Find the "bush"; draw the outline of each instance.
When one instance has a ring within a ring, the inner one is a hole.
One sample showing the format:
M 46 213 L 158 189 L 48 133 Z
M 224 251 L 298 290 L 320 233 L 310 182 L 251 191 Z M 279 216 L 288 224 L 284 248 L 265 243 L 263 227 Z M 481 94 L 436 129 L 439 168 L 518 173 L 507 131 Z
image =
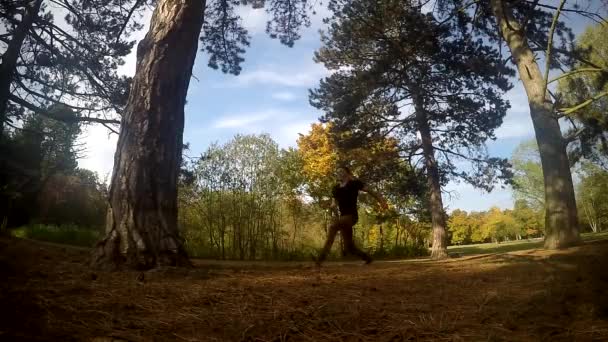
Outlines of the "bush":
M 388 259 L 395 258 L 411 258 L 425 256 L 429 255 L 428 249 L 421 245 L 411 245 L 409 244 L 404 246 L 402 245 L 394 246 L 387 250 L 377 250 L 373 255 L 374 258 L 382 259 L 384 258 Z
M 100 237 L 101 229 L 79 227 L 75 225 L 62 225 L 58 226 L 52 225 L 34 224 L 11 230 L 11 235 L 17 237 L 63 244 L 87 247 L 92 247 Z

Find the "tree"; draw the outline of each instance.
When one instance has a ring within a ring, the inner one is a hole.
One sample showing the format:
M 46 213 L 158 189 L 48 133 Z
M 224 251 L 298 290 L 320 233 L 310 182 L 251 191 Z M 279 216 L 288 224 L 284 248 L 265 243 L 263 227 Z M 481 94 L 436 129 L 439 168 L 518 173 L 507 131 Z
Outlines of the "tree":
M 106 205 L 106 196 L 105 185 L 99 181 L 96 174 L 86 169 L 77 169 L 70 173 L 56 173 L 45 182 L 37 196 L 36 206 L 37 212 L 33 220 L 38 223 L 59 225 L 66 224 L 73 224 L 83 227 L 98 229 L 102 227 L 105 219 Z
M 75 123 L 68 124 L 36 115 L 27 115 L 24 119 L 23 127 L 2 141 L 3 152 L 0 158 L 3 167 L 0 171 L 0 177 L 3 181 L 0 188 L 0 219 L 9 227 L 27 223 L 37 216 L 36 203 L 40 193 L 47 182 L 57 174 L 72 175 L 77 167 L 78 148 L 76 140 L 80 132 L 80 126 Z M 61 107 L 54 110 L 60 111 Z M 69 112 L 68 108 L 62 109 Z
M 126 267 L 147 269 L 162 265 L 189 265 L 188 258 L 178 231 L 177 222 L 177 184 L 181 161 L 185 100 L 197 49 L 200 33 L 204 29 L 203 46 L 210 55 L 210 66 L 222 66 L 222 70 L 238 74 L 244 46 L 248 45 L 246 32 L 234 10 L 240 1 L 218 0 L 207 4 L 201 0 L 159 0 L 156 4 L 148 32 L 143 40 L 138 43 L 136 72 L 122 120 L 109 196 L 110 196 L 105 238 L 99 242 L 93 255 L 92 264 L 104 268 Z M 306 18 L 305 3 L 275 0 L 269 3 L 269 11 L 276 14 L 269 26 L 269 30 L 287 44 L 297 39 L 297 31 L 306 21 L 301 18 Z
M 108 215 L 105 238 L 97 244 L 93 257 L 93 265 L 106 268 L 120 266 L 148 269 L 160 265 L 189 265 L 188 258 L 180 239 L 177 227 L 177 181 L 181 161 L 185 98 L 197 49 L 197 43 L 203 22 L 204 2 L 195 0 L 183 1 L 160 0 L 155 8 L 148 33 L 138 45 L 136 72 L 122 121 L 110 190 Z
M 302 171 L 306 178 L 306 183 L 308 194 L 318 202 L 327 197 L 331 192 L 330 190 L 334 183 L 334 177 L 339 161 L 338 151 L 329 132 L 329 127 L 319 123 L 311 124 L 311 131 L 306 135 L 300 135 L 297 141 L 298 151 L 302 160 Z
M 323 46 L 315 55 L 316 61 L 337 72 L 321 82 L 320 87 L 311 92 L 311 104 L 327 112 L 323 120 L 330 121 L 338 132 L 351 134 L 346 140 L 364 146 L 369 143 L 369 137 L 392 137 L 398 139 L 400 152 L 408 163 L 424 161 L 428 184 L 433 230 L 432 258 L 446 258 L 446 225 L 440 187 L 452 178 L 461 179 L 490 191 L 496 178 L 508 178 L 507 161 L 488 157 L 483 144 L 488 139 L 494 139 L 493 132 L 500 124 L 508 106 L 500 97 L 500 93 L 510 88 L 506 77 L 509 73 L 502 65 L 498 50 L 490 48 L 459 30 L 456 21 L 439 22 L 434 17 L 424 14 L 416 1 L 335 1 L 330 4 L 335 13 L 331 19 L 328 34 L 322 36 Z M 458 158 L 474 163 L 470 173 L 455 166 Z
M 577 38 L 576 46 L 580 54 L 584 56 L 585 62 L 577 62 L 571 71 L 564 73 L 553 80 L 558 82 L 557 95 L 559 107 L 578 109 L 567 116 L 572 126 L 567 134 L 570 138 L 569 153 L 571 164 L 575 164 L 583 158 L 591 160 L 607 169 L 608 144 L 607 139 L 608 121 L 605 114 L 608 110 L 608 26 L 603 23 L 588 27 L 584 33 Z
M 543 208 L 533 208 L 524 200 L 516 200 L 514 204 L 514 208 L 512 212 L 512 215 L 518 228 L 518 232 L 520 236 L 533 237 L 538 237 L 544 235 L 544 224 L 543 215 L 544 211 Z
M 578 201 L 583 217 L 583 222 L 586 223 L 592 232 L 597 232 L 603 230 L 608 223 L 608 173 L 596 165 L 589 162 L 583 162 L 581 169 L 581 174 L 582 178 L 577 188 Z
M 566 150 L 568 139 L 562 136 L 559 121 L 560 114 L 547 91 L 549 68 L 566 67 L 571 65 L 576 55 L 569 47 L 573 36 L 571 32 L 559 18 L 560 12 L 579 13 L 593 17 L 594 13 L 588 13 L 575 7 L 569 8 L 564 7 L 566 1 L 561 1 L 557 7 L 537 1 L 522 1 L 496 0 L 468 3 L 461 1 L 445 0 L 438 6 L 447 17 L 456 17 L 461 23 L 460 27 L 465 30 L 470 30 L 489 45 L 506 45 L 510 53 L 509 60 L 514 63 L 527 95 L 542 166 L 545 192 L 546 227 L 545 248 L 564 248 L 579 242 L 578 217 L 569 160 Z M 546 52 L 544 73 L 540 70 L 535 53 L 539 51 Z
M 120 123 L 113 117 L 123 110 L 128 91 L 129 78 L 117 76 L 117 67 L 124 63 L 123 58 L 130 53 L 133 43 L 127 40 L 130 34 L 142 26 L 132 17 L 141 10 L 146 0 L 111 1 L 59 0 L 19 0 L 4 2 L 0 6 L 0 23 L 6 30 L 0 38 L 0 46 L 3 50 L 0 68 L 0 140 L 5 133 L 4 124 L 14 127 L 25 112 L 41 115 L 65 122 L 94 122 L 107 125 Z M 71 108 L 77 115 L 65 116 L 46 109 L 58 105 Z M 54 10 L 60 15 L 65 15 L 65 22 L 58 24 L 48 4 L 55 6 Z
M 516 201 L 520 200 L 526 202 L 528 206 L 532 207 L 538 210 L 545 210 L 545 203 L 543 173 L 538 148 L 534 139 L 529 141 L 523 142 L 514 150 L 511 160 L 513 166 L 514 174 L 512 185 Z
M 451 233 L 451 243 L 457 245 L 462 244 L 466 244 L 471 243 L 472 226 L 470 220 L 466 211 L 461 210 L 457 209 L 451 213 L 447 224 L 448 228 Z

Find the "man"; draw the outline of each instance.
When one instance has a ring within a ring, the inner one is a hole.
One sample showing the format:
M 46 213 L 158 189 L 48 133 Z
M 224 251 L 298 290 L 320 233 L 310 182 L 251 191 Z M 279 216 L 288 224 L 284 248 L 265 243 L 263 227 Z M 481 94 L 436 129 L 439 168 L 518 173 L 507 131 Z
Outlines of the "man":
M 317 267 L 324 261 L 332 246 L 338 231 L 341 232 L 346 251 L 361 258 L 368 264 L 373 261 L 370 256 L 355 246 L 353 239 L 353 227 L 358 221 L 357 201 L 359 191 L 363 191 L 369 193 L 379 202 L 383 209 L 387 209 L 387 203 L 379 194 L 371 190 L 362 182 L 354 177 L 349 168 L 345 166 L 341 166 L 338 170 L 338 175 L 339 183 L 332 190 L 332 202 L 331 206 L 333 210 L 339 207 L 339 217 L 329 228 L 327 239 L 321 252 L 316 260 Z

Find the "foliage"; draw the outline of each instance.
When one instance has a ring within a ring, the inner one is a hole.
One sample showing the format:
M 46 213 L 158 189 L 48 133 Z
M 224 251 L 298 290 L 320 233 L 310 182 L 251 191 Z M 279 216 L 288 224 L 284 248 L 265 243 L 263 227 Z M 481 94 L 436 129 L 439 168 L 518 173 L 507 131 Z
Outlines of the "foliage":
M 606 157 L 608 153 L 608 145 L 606 132 L 608 128 L 608 122 L 605 115 L 608 109 L 608 26 L 604 23 L 600 23 L 593 26 L 588 27 L 584 33 L 577 38 L 576 47 L 585 60 L 577 62 L 572 70 L 560 76 L 557 95 L 560 100 L 560 106 L 567 107 L 574 107 L 598 96 L 598 98 L 573 113 L 569 117 L 572 126 L 568 133 L 572 143 L 569 147 L 569 155 L 572 165 L 584 158 L 600 163 L 606 168 Z
M 124 57 L 130 53 L 135 41 L 129 41 L 130 34 L 142 27 L 137 18 L 145 4 L 145 0 L 109 1 L 62 0 L 51 2 L 39 0 L 35 1 L 16 1 L 3 4 L 0 8 L 0 23 L 7 29 L 0 42 L 3 59 L 1 70 L 3 81 L 10 82 L 10 93 L 5 93 L 9 88 L 3 88 L 0 94 L 0 105 L 10 101 L 7 108 L 0 107 L 0 117 L 7 120 L 12 126 L 26 113 L 42 115 L 66 122 L 85 121 L 118 124 L 117 120 L 110 118 L 123 110 L 127 98 L 130 79 L 117 74 L 118 67 L 124 64 Z M 63 116 L 48 109 L 57 105 L 74 109 L 76 116 Z M 62 16 L 64 20 L 56 20 L 55 15 Z M 29 16 L 33 19 L 29 24 L 25 18 Z
M 0 142 L 4 152 L 1 157 L 4 167 L 0 172 L 3 183 L 0 189 L 0 215 L 9 228 L 33 222 L 50 223 L 70 223 L 89 226 L 99 226 L 103 224 L 105 216 L 105 187 L 91 171 L 76 168 L 80 151 L 76 141 L 80 131 L 79 125 L 75 123 L 68 124 L 36 115 L 27 115 L 23 127 Z
M 92 247 L 102 234 L 98 228 L 85 228 L 75 225 L 54 225 L 32 224 L 11 230 L 11 235 L 17 237 L 64 244 L 86 247 Z
M 326 153 L 332 154 L 333 148 L 324 149 L 330 142 L 322 138 L 324 130 L 322 126 L 313 126 L 319 134 L 315 139 L 301 138 L 312 144 L 301 145 L 308 149 L 306 153 L 294 148 L 279 150 L 275 142 L 266 135 L 235 136 L 232 140 L 222 145 L 214 144 L 198 159 L 186 166 L 194 178 L 191 183 L 182 182 L 179 194 L 179 223 L 188 250 L 196 256 L 226 259 L 279 259 L 284 260 L 307 259 L 322 245 L 327 226 L 331 222 L 328 212 L 310 199 L 329 195 L 320 190 L 316 193 L 310 192 L 325 177 L 329 187 L 335 165 L 326 168 L 327 176 L 313 172 L 326 167 L 320 163 L 318 169 L 312 168 L 306 169 L 306 164 L 323 155 L 315 154 L 319 147 Z M 369 205 L 361 209 L 361 219 L 355 230 L 355 237 L 358 243 L 372 253 L 380 256 L 389 257 L 423 255 L 430 226 L 411 221 L 406 215 L 379 217 Z M 316 145 L 312 142 L 317 138 L 327 143 Z M 337 244 L 333 257 L 339 256 L 339 244 Z
M 453 211 L 449 217 L 448 224 L 449 231 L 451 232 L 451 242 L 456 245 L 463 244 L 467 244 L 471 243 L 472 234 L 474 226 L 473 226 L 472 221 L 468 216 L 467 212 L 458 209 Z
M 577 188 L 577 202 L 579 206 L 579 210 L 582 214 L 581 221 L 593 232 L 603 231 L 608 224 L 608 172 L 594 164 L 587 162 L 583 162 L 581 168 L 581 180 Z
M 545 205 L 545 194 L 543 174 L 540 160 L 540 156 L 537 145 L 535 140 L 530 140 L 522 143 L 516 148 L 512 155 L 511 162 L 513 166 L 514 174 L 512 185 L 514 191 L 515 199 L 525 201 L 530 206 L 536 209 L 544 209 Z
M 493 130 L 500 125 L 509 105 L 500 98 L 500 93 L 510 87 L 506 77 L 510 73 L 502 67 L 498 50 L 482 46 L 482 42 L 473 40 L 470 36 L 454 34 L 453 22 L 438 22 L 433 17 L 422 14 L 417 6 L 399 1 L 386 0 L 378 3 L 363 1 L 354 2 L 332 1 L 334 13 L 327 33 L 322 34 L 323 47 L 315 54 L 315 60 L 335 72 L 321 82 L 320 87 L 310 92 L 310 98 L 313 105 L 325 111 L 324 120 L 332 123 L 334 131 L 348 134 L 340 137 L 341 144 L 369 145 L 370 138 L 387 135 L 396 139 L 401 153 L 406 161 L 415 163 L 421 154 L 422 145 L 417 135 L 421 128 L 413 110 L 416 100 L 427 115 L 433 139 L 433 147 L 441 161 L 442 184 L 449 178 L 461 179 L 489 190 L 496 178 L 508 177 L 506 160 L 490 158 L 485 154 L 484 141 L 494 138 Z M 471 170 L 458 169 L 455 162 L 464 158 L 475 165 Z
M 460 210 L 455 210 L 450 214 L 448 222 L 448 228 L 451 233 L 451 243 L 454 245 L 467 245 L 472 243 L 495 242 L 502 242 L 540 237 L 543 233 L 543 223 L 542 210 L 536 210 L 529 207 L 525 201 L 517 201 L 513 210 L 502 210 L 496 207 L 484 212 L 474 212 L 470 213 Z

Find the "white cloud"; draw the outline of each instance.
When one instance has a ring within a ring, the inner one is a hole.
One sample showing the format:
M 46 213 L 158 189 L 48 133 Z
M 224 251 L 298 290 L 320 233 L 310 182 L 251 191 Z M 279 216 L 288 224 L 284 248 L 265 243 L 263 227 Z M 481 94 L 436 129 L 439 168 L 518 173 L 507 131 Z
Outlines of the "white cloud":
M 213 123 L 209 125 L 194 127 L 187 129 L 187 136 L 186 140 L 193 142 L 193 150 L 204 149 L 212 141 L 218 141 L 221 143 L 228 141 L 236 134 L 258 134 L 267 133 L 278 143 L 281 148 L 295 146 L 300 133 L 305 134 L 310 130 L 311 123 L 316 121 L 316 114 L 312 113 L 304 114 L 290 110 L 278 108 L 270 108 L 268 109 L 241 113 L 233 115 L 224 116 Z M 205 140 L 200 138 L 205 136 Z
M 236 12 L 241 18 L 243 26 L 245 27 L 250 35 L 253 36 L 260 34 L 265 33 L 266 25 L 268 19 L 268 15 L 264 9 L 255 9 L 250 6 L 244 6 L 237 8 Z
M 237 128 L 246 127 L 259 122 L 268 120 L 277 114 L 278 112 L 271 110 L 270 111 L 237 115 L 229 115 L 218 120 L 213 124 L 213 128 Z
M 502 126 L 499 127 L 495 132 L 497 139 L 521 138 L 528 137 L 534 134 L 531 118 L 529 116 L 515 115 L 508 114 L 505 119 Z
M 294 93 L 286 91 L 281 91 L 283 92 L 278 92 L 274 93 L 271 95 L 273 99 L 279 100 L 282 101 L 291 101 L 295 99 L 296 99 L 296 95 Z
M 108 134 L 110 133 L 108 129 L 100 125 L 89 125 L 83 132 L 85 143 L 85 154 L 84 158 L 79 159 L 78 163 L 79 167 L 88 169 L 98 173 L 99 176 L 103 181 L 104 177 L 108 177 L 108 181 L 112 173 L 114 155 L 116 148 L 118 137 L 116 134 Z
M 506 93 L 506 99 L 510 100 L 511 107 L 508 111 L 501 126 L 495 132 L 497 138 L 501 139 L 529 137 L 534 134 L 534 130 L 529 112 L 529 107 L 527 97 L 524 88 L 518 82 L 513 89 Z
M 303 120 L 301 121 L 295 121 L 281 126 L 277 128 L 278 132 L 271 132 L 276 141 L 282 148 L 291 147 L 295 147 L 299 136 L 299 134 L 307 134 L 310 130 L 310 126 L 313 121 L 309 120 Z
M 310 68 L 310 70 L 299 72 L 282 72 L 277 70 L 261 69 L 241 74 L 236 80 L 235 85 L 240 86 L 248 86 L 258 84 L 294 87 L 308 87 L 316 85 L 320 78 L 327 74 L 327 71 L 321 67 L 319 68 Z M 295 69 L 300 69 L 296 67 Z

